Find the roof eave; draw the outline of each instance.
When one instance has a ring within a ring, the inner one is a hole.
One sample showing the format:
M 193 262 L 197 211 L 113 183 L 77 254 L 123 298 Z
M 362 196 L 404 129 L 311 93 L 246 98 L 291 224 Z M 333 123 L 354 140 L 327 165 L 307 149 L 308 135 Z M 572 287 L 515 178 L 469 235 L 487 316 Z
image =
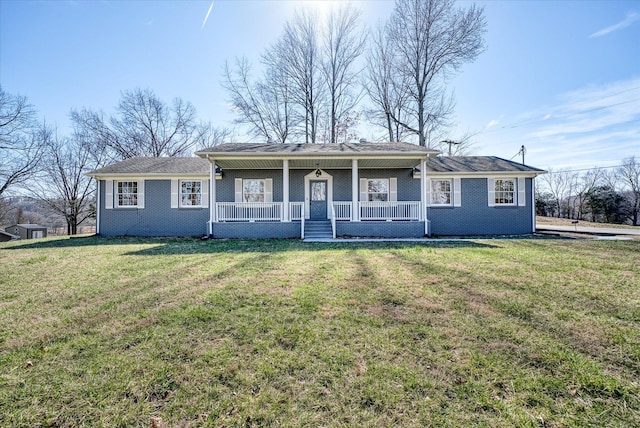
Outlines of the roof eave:
M 428 171 L 427 175 L 446 176 L 480 176 L 485 177 L 489 176 L 496 177 L 514 176 L 535 177 L 538 175 L 545 174 L 547 171 L 539 171 Z
M 208 173 L 182 173 L 178 172 L 174 173 L 137 173 L 133 172 L 123 173 L 97 173 L 90 172 L 88 173 L 84 174 L 97 180 L 116 178 L 120 179 L 127 178 L 137 178 L 160 179 L 185 178 L 208 178 L 210 174 Z
M 328 158 L 337 159 L 352 159 L 375 158 L 402 159 L 425 159 L 429 157 L 437 155 L 439 151 L 419 152 L 403 152 L 394 151 L 390 152 L 355 152 L 351 153 L 337 152 L 292 153 L 239 152 L 195 152 L 196 155 L 205 159 L 215 159 L 226 160 L 247 159 L 282 160 L 295 158 L 306 159 Z

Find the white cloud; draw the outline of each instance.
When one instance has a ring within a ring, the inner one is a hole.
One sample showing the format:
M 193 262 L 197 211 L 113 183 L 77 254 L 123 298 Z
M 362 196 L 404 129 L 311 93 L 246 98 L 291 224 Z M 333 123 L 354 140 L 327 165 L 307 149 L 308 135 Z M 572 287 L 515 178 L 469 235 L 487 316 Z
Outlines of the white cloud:
M 603 36 L 613 32 L 619 30 L 623 29 L 631 25 L 640 18 L 640 15 L 635 12 L 629 12 L 625 18 L 621 21 L 615 24 L 600 30 L 590 35 L 589 38 L 595 38 Z
M 583 88 L 579 90 L 568 92 L 559 96 L 561 102 L 557 105 L 550 108 L 550 112 L 544 116 L 545 122 L 529 135 L 533 137 L 548 137 L 556 135 L 581 134 L 600 131 L 604 129 L 640 121 L 640 77 L 617 82 L 608 85 Z
M 485 130 L 492 128 L 499 124 L 504 115 L 502 115 L 496 119 L 493 119 L 488 122 L 485 127 Z
M 491 154 L 509 158 L 515 155 L 521 145 L 525 145 L 527 150 L 526 163 L 541 168 L 577 168 L 619 165 L 621 160 L 633 155 L 640 156 L 640 78 L 637 77 L 601 85 L 592 85 L 557 95 L 555 104 L 545 105 L 519 114 L 507 123 L 487 129 L 483 133 L 483 143 L 490 148 L 485 154 Z
M 640 153 L 640 77 L 600 86 L 592 86 L 561 94 L 557 105 L 543 108 L 548 112 L 543 121 L 532 123 L 532 130 L 525 135 L 530 145 L 538 147 L 536 157 L 543 166 L 566 167 L 580 165 L 603 166 L 603 164 L 616 164 L 616 159 L 622 159 Z

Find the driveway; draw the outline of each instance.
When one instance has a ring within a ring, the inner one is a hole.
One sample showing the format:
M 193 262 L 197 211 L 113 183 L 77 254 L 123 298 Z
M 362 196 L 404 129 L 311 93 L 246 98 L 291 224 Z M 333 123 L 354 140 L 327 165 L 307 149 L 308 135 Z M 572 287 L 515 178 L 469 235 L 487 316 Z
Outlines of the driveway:
M 634 229 L 628 228 L 619 228 L 597 227 L 582 227 L 578 224 L 577 226 L 543 225 L 539 224 L 535 226 L 537 231 L 573 232 L 597 235 L 619 235 L 640 236 L 640 227 Z

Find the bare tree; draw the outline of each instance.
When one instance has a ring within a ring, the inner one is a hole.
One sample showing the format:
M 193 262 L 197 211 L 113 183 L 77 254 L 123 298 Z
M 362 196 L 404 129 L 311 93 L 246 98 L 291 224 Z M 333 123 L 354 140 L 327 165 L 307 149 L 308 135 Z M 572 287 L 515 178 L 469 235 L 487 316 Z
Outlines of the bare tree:
M 296 12 L 292 21 L 286 23 L 283 33 L 279 38 L 262 56 L 262 63 L 265 67 L 280 69 L 280 73 L 285 76 L 290 83 L 291 89 L 291 100 L 294 106 L 295 113 L 301 116 L 300 122 L 304 128 L 302 132 L 306 143 L 315 143 L 318 133 L 318 121 L 321 110 L 323 94 L 322 80 L 320 74 L 320 51 L 318 39 L 319 35 L 316 16 L 301 10 Z
M 43 141 L 44 151 L 44 161 L 38 178 L 28 187 L 34 199 L 38 200 L 45 207 L 64 218 L 67 226 L 67 234 L 72 235 L 77 234 L 79 225 L 89 218 L 92 212 L 91 204 L 94 199 L 95 187 L 92 179 L 84 174 L 102 163 L 102 153 L 97 153 L 90 141 L 83 139 L 82 134 L 77 134 L 73 137 L 58 139 L 54 130 L 47 133 L 48 137 Z
M 25 97 L 4 92 L 0 86 L 0 196 L 12 186 L 27 181 L 37 168 L 40 161 L 40 155 L 41 147 L 39 143 L 43 137 L 43 131 L 37 126 L 35 110 Z
M 640 163 L 636 160 L 635 156 L 633 156 L 624 160 L 621 167 L 617 171 L 617 175 L 627 188 L 629 195 L 628 199 L 631 212 L 632 222 L 634 226 L 639 226 L 640 206 Z
M 347 126 L 346 115 L 351 113 L 355 108 L 361 97 L 362 91 L 357 89 L 359 85 L 358 72 L 354 68 L 355 62 L 364 51 L 366 38 L 359 25 L 360 12 L 349 5 L 331 11 L 328 16 L 323 39 L 324 45 L 324 52 L 322 64 L 322 69 L 326 84 L 328 117 L 327 124 L 329 132 L 329 143 L 336 143 L 338 128 Z
M 75 125 L 86 138 L 91 138 L 98 153 L 104 148 L 108 149 L 113 159 L 124 159 L 137 156 L 181 156 L 190 155 L 191 150 L 208 137 L 202 133 L 204 128 L 198 125 L 195 108 L 187 101 L 177 98 L 169 105 L 161 100 L 149 89 L 137 89 L 123 92 L 115 114 L 105 118 L 103 114 L 86 109 L 71 112 L 71 118 Z
M 402 141 L 406 131 L 399 123 L 409 122 L 405 114 L 405 107 L 409 100 L 408 84 L 397 80 L 403 77 L 395 71 L 394 51 L 391 39 L 387 37 L 383 26 L 379 26 L 377 30 L 372 36 L 371 43 L 367 57 L 367 65 L 363 85 L 369 97 L 377 108 L 367 110 L 366 115 L 371 123 L 385 128 L 389 142 Z
M 359 115 L 353 111 L 361 96 L 354 63 L 364 50 L 365 38 L 359 27 L 359 12 L 350 6 L 346 6 L 332 12 L 328 17 L 325 26 L 320 30 L 315 17 L 300 10 L 286 25 L 283 34 L 261 55 L 262 74 L 255 80 L 251 75 L 251 66 L 246 58 L 236 59 L 234 66 L 225 65 L 222 84 L 228 93 L 232 107 L 238 115 L 235 123 L 247 125 L 253 135 L 284 143 L 293 137 L 303 136 L 306 143 L 315 143 L 321 141 L 336 142 L 339 132 L 342 137 L 353 134 L 348 128 L 354 128 Z
M 562 217 L 562 207 L 568 195 L 569 183 L 571 179 L 571 172 L 568 170 L 554 170 L 549 167 L 548 173 L 542 176 L 542 182 L 553 197 L 556 207 L 556 213 L 558 218 Z
M 236 134 L 235 128 L 213 126 L 209 123 L 199 125 L 203 128 L 200 131 L 203 136 L 196 149 L 203 149 L 226 143 L 231 142 Z
M 574 186 L 575 191 L 575 195 L 573 196 L 575 212 L 575 219 L 582 220 L 585 218 L 587 206 L 587 195 L 589 195 L 591 191 L 601 183 L 602 177 L 602 169 L 596 168 L 583 173 L 585 174 L 575 176 L 576 182 Z
M 292 94 L 292 89 L 288 80 L 281 67 L 268 68 L 265 72 L 262 80 L 252 81 L 250 74 L 251 68 L 246 58 L 236 59 L 234 70 L 230 69 L 229 65 L 225 63 L 223 87 L 228 91 L 233 108 L 239 115 L 236 123 L 249 125 L 252 133 L 256 136 L 260 136 L 269 141 L 275 140 L 281 143 L 286 142 L 295 124 L 295 119 L 291 100 Z
M 464 63 L 473 61 L 484 49 L 484 34 L 486 30 L 486 22 L 483 15 L 483 9 L 472 5 L 466 9 L 456 9 L 453 0 L 396 0 L 394 12 L 384 28 L 394 53 L 393 62 L 398 76 L 396 81 L 402 82 L 410 95 L 408 101 L 402 108 L 405 117 L 388 110 L 394 121 L 418 137 L 418 141 L 421 146 L 431 145 L 443 137 L 442 129 L 449 127 L 454 105 L 453 96 L 447 93 L 446 84 L 451 75 L 459 70 Z M 383 112 L 385 107 L 381 105 Z

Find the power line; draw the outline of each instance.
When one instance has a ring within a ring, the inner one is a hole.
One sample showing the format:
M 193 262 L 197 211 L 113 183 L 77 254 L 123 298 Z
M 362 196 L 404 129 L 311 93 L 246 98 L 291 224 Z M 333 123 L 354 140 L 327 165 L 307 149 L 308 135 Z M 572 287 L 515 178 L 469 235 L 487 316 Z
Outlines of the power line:
M 514 129 L 521 127 L 539 123 L 548 121 L 551 119 L 556 119 L 553 117 L 548 118 L 538 119 L 529 119 L 504 125 L 500 127 L 493 129 L 481 131 L 477 134 L 485 134 L 503 131 L 503 130 Z M 636 98 L 631 100 L 621 102 L 597 107 L 583 111 L 574 113 L 559 118 L 562 119 L 568 120 L 574 117 L 583 114 L 590 113 L 595 111 L 602 110 L 620 105 L 627 104 L 640 101 L 640 98 Z M 632 121 L 625 122 L 623 123 L 628 123 L 636 121 L 636 120 Z
M 556 172 L 575 172 L 588 171 L 604 169 L 618 168 L 623 166 L 621 163 L 620 165 L 616 165 L 599 167 L 584 168 L 578 169 L 559 169 L 551 172 L 551 173 Z

